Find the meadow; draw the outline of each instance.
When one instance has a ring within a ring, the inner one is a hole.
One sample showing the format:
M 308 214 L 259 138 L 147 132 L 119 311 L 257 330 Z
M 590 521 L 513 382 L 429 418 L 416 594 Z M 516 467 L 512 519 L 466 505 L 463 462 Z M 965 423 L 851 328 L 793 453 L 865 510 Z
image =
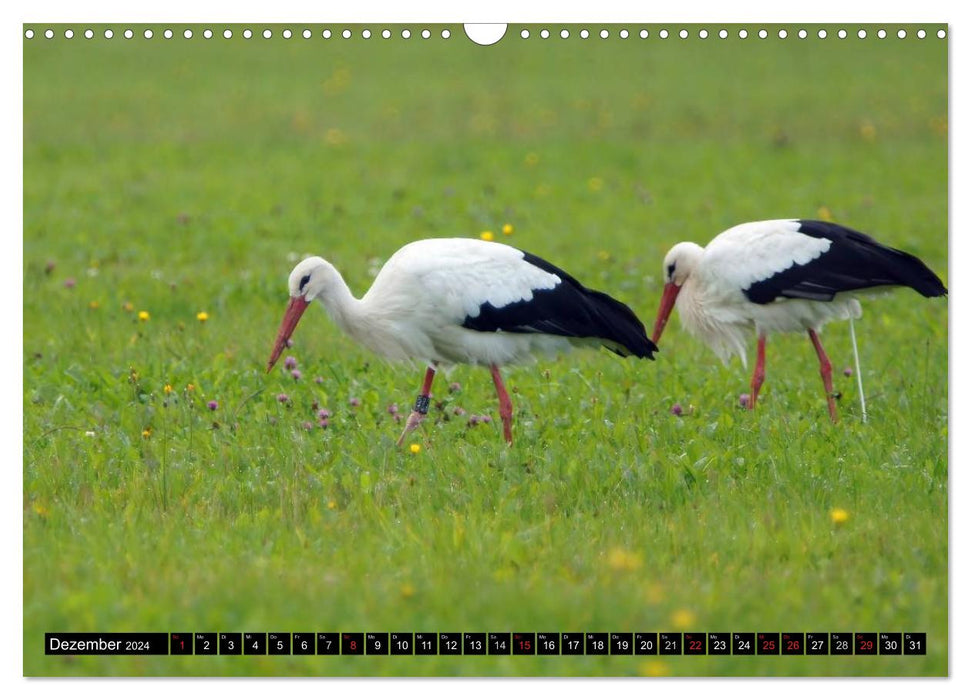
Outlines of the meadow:
M 358 296 L 397 247 L 421 237 L 486 235 L 535 253 L 629 304 L 649 326 L 660 298 L 663 253 L 680 239 L 705 243 L 733 223 L 779 217 L 830 218 L 918 255 L 948 283 L 947 41 L 930 35 L 859 39 L 817 34 L 738 38 L 677 38 L 600 36 L 561 38 L 520 38 L 517 25 L 494 47 L 475 46 L 453 25 L 450 37 L 393 37 L 335 37 L 251 38 L 202 33 L 124 37 L 80 36 L 24 39 L 23 425 L 24 675 L 823 675 L 944 675 L 948 673 L 948 300 L 927 300 L 906 289 L 867 301 L 856 325 L 870 418 L 862 422 L 853 377 L 837 372 L 841 423 L 830 425 L 813 350 L 804 336 L 771 337 L 759 411 L 739 408 L 750 375 L 737 361 L 726 367 L 672 321 L 654 363 L 585 350 L 505 371 L 515 410 L 516 445 L 504 446 L 490 377 L 483 368 L 459 367 L 436 381 L 432 412 L 407 449 L 396 449 L 395 404 L 406 413 L 420 384 L 421 367 L 392 366 L 350 343 L 318 308 L 309 310 L 289 351 L 297 370 L 263 371 L 287 298 L 286 275 L 302 255 L 319 254 L 335 264 Z M 926 656 L 576 657 L 57 657 L 42 655 L 43 632 L 70 631 L 567 631 L 927 632 Z M 832 323 L 821 336 L 837 370 L 852 364 L 848 327 Z

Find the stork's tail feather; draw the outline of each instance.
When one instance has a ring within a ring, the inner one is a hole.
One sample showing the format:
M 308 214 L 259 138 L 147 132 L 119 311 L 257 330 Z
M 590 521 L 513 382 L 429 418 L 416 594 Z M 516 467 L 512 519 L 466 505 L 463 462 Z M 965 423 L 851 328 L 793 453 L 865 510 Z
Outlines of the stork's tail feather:
M 659 349 L 648 337 L 644 325 L 627 305 L 601 292 L 590 290 L 585 290 L 584 298 L 591 316 L 597 320 L 602 332 L 597 337 L 604 341 L 604 345 L 618 354 L 625 357 L 631 355 L 640 358 L 654 359 L 653 354 Z
M 922 261 L 912 254 L 882 244 L 866 234 L 835 223 L 801 219 L 799 233 L 833 241 L 833 259 L 821 258 L 825 267 L 813 271 L 815 278 L 804 281 L 814 288 L 823 287 L 830 292 L 847 291 L 889 285 L 907 286 L 926 297 L 946 296 L 947 290 L 938 276 Z M 813 267 L 811 263 L 805 266 L 807 270 Z M 801 293 L 793 296 L 806 296 Z
M 900 283 L 909 287 L 926 297 L 935 297 L 947 295 L 948 291 L 938 276 L 931 270 L 917 257 L 908 253 L 894 249 L 891 250 L 896 254 L 895 259 L 891 261 L 892 269 Z
M 523 261 L 560 278 L 551 288 L 532 289 L 527 298 L 497 307 L 488 302 L 481 305 L 477 314 L 467 316 L 462 323 L 463 327 L 482 332 L 540 333 L 597 342 L 620 355 L 652 359 L 657 347 L 648 337 L 643 324 L 629 307 L 604 293 L 588 289 L 567 273 L 546 261 L 523 251 Z

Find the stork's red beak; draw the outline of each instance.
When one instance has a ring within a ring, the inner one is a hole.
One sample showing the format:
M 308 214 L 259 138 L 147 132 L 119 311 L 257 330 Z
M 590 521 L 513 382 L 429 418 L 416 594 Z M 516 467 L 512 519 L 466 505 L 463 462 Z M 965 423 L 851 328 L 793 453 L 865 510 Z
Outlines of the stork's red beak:
M 280 326 L 272 352 L 267 365 L 267 372 L 269 373 L 277 361 L 304 312 L 309 305 L 303 296 L 297 296 L 291 298 Z
M 652 341 L 657 344 L 667 323 L 674 306 L 681 287 L 671 282 L 665 284 L 655 324 L 652 335 Z

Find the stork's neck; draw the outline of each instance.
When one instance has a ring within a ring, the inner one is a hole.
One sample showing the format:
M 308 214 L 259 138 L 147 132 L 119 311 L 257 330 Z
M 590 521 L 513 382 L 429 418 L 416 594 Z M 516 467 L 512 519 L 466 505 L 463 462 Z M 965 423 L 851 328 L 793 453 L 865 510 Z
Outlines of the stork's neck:
M 341 330 L 353 336 L 364 311 L 362 302 L 354 296 L 343 278 L 337 270 L 333 269 L 332 276 L 328 283 L 316 297 L 324 306 L 331 317 Z

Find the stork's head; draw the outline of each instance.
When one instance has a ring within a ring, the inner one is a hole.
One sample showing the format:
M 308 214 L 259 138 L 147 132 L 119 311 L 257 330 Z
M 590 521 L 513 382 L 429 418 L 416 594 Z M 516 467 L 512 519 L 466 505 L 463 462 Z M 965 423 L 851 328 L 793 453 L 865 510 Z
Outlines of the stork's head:
M 291 298 L 302 297 L 309 303 L 328 287 L 336 272 L 335 268 L 325 260 L 316 256 L 305 258 L 296 265 L 290 274 L 288 281 L 288 287 Z
M 691 242 L 681 242 L 674 246 L 664 258 L 663 269 L 665 283 L 652 337 L 652 341 L 657 344 L 670 316 L 681 288 L 693 272 L 704 250 L 701 246 Z
M 331 264 L 319 257 L 309 257 L 300 262 L 290 274 L 288 284 L 290 296 L 290 301 L 279 329 L 267 367 L 267 373 L 271 370 L 281 354 L 304 312 L 311 302 L 329 287 L 337 273 Z

